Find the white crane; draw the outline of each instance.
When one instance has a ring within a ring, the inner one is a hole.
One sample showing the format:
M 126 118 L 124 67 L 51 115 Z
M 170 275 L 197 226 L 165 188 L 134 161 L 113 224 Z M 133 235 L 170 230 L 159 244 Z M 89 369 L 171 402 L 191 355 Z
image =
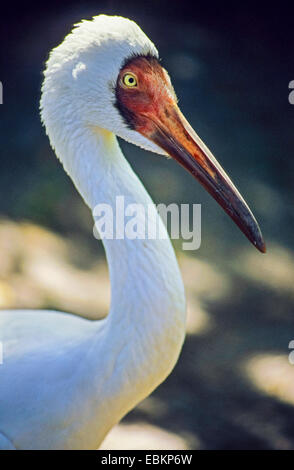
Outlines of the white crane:
M 176 258 L 169 239 L 146 240 L 126 239 L 103 240 L 111 279 L 111 308 L 106 320 L 92 321 L 62 312 L 46 311 L 3 311 L 0 315 L 0 339 L 3 345 L 3 363 L 0 367 L 0 449 L 96 449 L 112 426 L 165 379 L 177 361 L 185 335 L 185 294 Z M 266 250 L 258 225 L 246 204 L 218 163 L 181 114 L 176 103 L 176 97 L 167 72 L 161 67 L 155 46 L 135 23 L 125 18 L 101 15 L 76 26 L 60 45 L 51 52 L 44 75 L 41 103 L 41 116 L 52 146 L 91 211 L 99 203 L 115 204 L 116 196 L 124 196 L 127 203 L 151 204 L 151 199 L 123 156 L 115 135 L 151 151 L 172 156 L 191 172 L 222 206 L 250 240 L 261 252 Z M 155 207 L 151 216 L 153 223 L 162 224 Z

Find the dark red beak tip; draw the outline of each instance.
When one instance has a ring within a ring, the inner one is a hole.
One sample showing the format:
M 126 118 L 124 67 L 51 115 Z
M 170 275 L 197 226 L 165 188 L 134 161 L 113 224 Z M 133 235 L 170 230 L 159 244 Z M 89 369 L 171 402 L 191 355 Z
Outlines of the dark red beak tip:
M 260 243 L 256 244 L 256 248 L 262 253 L 265 254 L 267 250 L 266 247 L 266 245 L 263 239 L 261 239 Z

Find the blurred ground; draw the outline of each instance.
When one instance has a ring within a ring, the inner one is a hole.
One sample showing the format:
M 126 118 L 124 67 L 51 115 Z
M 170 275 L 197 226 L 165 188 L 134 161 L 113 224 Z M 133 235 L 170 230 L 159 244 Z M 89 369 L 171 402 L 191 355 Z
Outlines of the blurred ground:
M 288 361 L 288 344 L 293 339 L 294 273 L 294 255 L 278 247 L 273 247 L 262 264 L 257 263 L 259 256 L 251 246 L 247 246 L 233 258 L 214 264 L 180 254 L 179 260 L 187 292 L 188 304 L 187 338 L 179 362 L 171 375 L 156 391 L 125 418 L 108 436 L 102 447 L 106 449 L 208 449 L 217 448 L 226 449 L 239 448 L 294 449 L 294 366 Z M 102 258 L 95 261 L 95 248 L 69 237 L 63 237 L 42 227 L 28 223 L 16 223 L 3 219 L 0 224 L 0 308 L 55 308 L 69 311 L 92 318 L 102 318 L 108 311 L 110 292 L 106 265 Z

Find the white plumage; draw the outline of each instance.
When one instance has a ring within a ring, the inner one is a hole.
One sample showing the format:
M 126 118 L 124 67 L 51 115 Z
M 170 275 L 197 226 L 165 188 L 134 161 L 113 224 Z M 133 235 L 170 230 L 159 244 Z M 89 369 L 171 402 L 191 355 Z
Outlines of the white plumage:
M 65 313 L 45 311 L 9 311 L 0 313 L 0 339 L 3 343 L 4 363 L 0 367 L 0 449 L 96 449 L 111 427 L 148 394 L 170 373 L 177 359 L 184 339 L 185 321 L 185 299 L 182 281 L 170 240 L 104 240 L 111 281 L 111 307 L 108 317 L 101 321 L 91 321 Z M 102 15 L 78 25 L 62 44 L 51 52 L 47 65 L 42 91 L 41 108 L 42 118 L 52 145 L 85 201 L 92 210 L 100 201 L 115 205 L 115 196 L 124 195 L 127 203 L 137 202 L 145 205 L 151 202 L 149 196 L 123 156 L 114 134 L 149 150 L 166 153 L 136 131 L 128 128 L 114 105 L 113 90 L 121 66 L 125 59 L 135 54 L 157 54 L 156 48 L 136 24 L 127 19 Z M 162 224 L 154 208 L 154 222 Z

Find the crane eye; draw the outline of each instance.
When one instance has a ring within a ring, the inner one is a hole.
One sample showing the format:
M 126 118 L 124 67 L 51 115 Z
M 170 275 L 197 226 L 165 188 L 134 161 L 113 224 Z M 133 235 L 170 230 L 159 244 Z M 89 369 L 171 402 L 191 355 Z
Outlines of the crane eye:
M 130 88 L 132 87 L 136 87 L 137 85 L 137 79 L 135 75 L 129 72 L 124 75 L 122 80 L 124 85 Z

